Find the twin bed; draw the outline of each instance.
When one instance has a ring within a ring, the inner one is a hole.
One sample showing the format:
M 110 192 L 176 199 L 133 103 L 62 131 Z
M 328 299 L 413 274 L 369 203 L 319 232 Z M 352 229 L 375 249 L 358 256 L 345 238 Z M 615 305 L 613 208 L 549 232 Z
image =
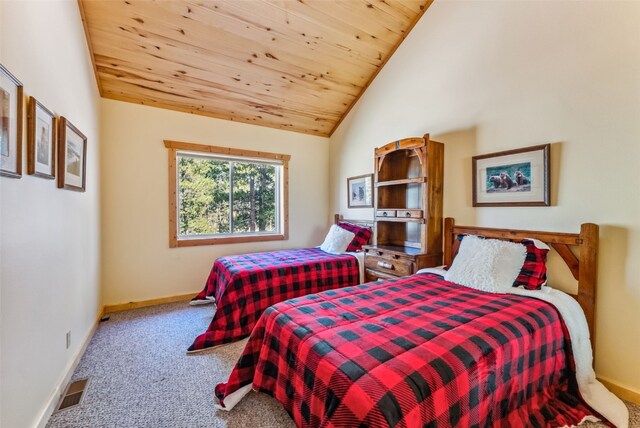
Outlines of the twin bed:
M 445 223 L 445 263 L 451 266 L 458 249 L 458 236 L 468 234 L 518 242 L 526 237 L 544 241 L 558 252 L 578 281 L 578 293 L 572 298 L 548 287 L 533 291 L 514 288 L 507 293 L 489 293 L 443 280 L 444 271 L 432 270 L 397 279 L 343 287 L 297 297 L 267 307 L 250 331 L 250 338 L 227 382 L 215 387 L 219 408 L 229 410 L 251 390 L 269 394 L 280 402 L 299 427 L 387 426 L 392 427 L 480 426 L 573 426 L 585 420 L 601 419 L 621 428 L 628 425 L 627 408 L 594 378 L 589 330 L 593 334 L 598 227 L 591 224 L 582 225 L 581 234 L 572 234 L 481 228 L 456 227 L 450 218 Z M 569 246 L 579 247 L 579 256 L 575 256 Z
M 273 304 L 296 297 L 341 287 L 356 285 L 362 282 L 363 254 L 356 251 L 370 239 L 372 222 L 357 220 L 345 220 L 336 215 L 335 224 L 354 233 L 353 239 L 346 251 L 339 254 L 330 254 L 318 248 L 309 248 L 246 254 L 219 258 L 215 261 L 204 288 L 192 301 L 192 304 L 216 302 L 216 311 L 206 332 L 197 337 L 187 352 L 193 353 L 238 340 L 248 336 L 265 310 Z

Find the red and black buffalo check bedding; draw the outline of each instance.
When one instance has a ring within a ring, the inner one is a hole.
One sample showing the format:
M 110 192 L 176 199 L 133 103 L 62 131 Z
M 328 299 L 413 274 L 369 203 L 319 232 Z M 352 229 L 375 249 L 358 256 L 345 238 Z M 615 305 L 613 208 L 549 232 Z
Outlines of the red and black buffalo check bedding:
M 329 254 L 317 248 L 302 249 L 248 254 L 219 258 L 215 261 L 204 290 L 197 295 L 194 300 L 204 299 L 208 296 L 214 296 L 217 307 L 213 319 L 207 331 L 196 338 L 188 351 L 195 351 L 238 340 L 249 335 L 262 314 L 269 306 L 292 298 L 336 288 L 359 284 L 359 266 L 355 256 L 347 254 Z
M 289 300 L 268 308 L 257 324 L 227 383 L 215 386 L 216 395 L 223 407 L 225 397 L 242 387 L 251 384 L 253 389 L 274 396 L 286 409 L 299 427 L 550 427 L 576 424 L 592 412 L 578 394 L 568 332 L 556 309 L 546 302 L 521 296 L 491 294 L 446 282 L 437 275 L 419 274 L 399 279 L 360 285 Z

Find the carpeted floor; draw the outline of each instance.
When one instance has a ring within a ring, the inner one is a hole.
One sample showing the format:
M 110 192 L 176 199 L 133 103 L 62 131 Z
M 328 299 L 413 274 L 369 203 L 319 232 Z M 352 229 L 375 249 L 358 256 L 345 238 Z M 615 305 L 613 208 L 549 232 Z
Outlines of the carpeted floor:
M 255 428 L 295 427 L 290 418 L 275 400 L 263 394 L 251 393 L 231 412 L 216 411 L 213 404 L 213 388 L 217 383 L 225 381 L 245 344 L 246 340 L 193 355 L 186 355 L 185 351 L 197 335 L 205 331 L 211 319 L 213 306 L 192 307 L 182 302 L 111 314 L 110 321 L 101 323 L 71 380 L 90 376 L 90 382 L 81 405 L 54 413 L 47 425 L 48 428 L 64 427 L 69 428 L 155 428 L 230 427 Z M 630 427 L 640 427 L 640 407 L 628 403 L 632 416 Z M 603 427 L 603 424 L 584 424 L 590 428 Z

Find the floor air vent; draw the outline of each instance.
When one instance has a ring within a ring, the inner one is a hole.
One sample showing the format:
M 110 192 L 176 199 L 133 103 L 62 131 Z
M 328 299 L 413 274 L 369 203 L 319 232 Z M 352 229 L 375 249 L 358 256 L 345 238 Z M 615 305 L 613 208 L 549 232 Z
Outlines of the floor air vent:
M 59 405 L 57 410 L 64 410 L 80 404 L 87 386 L 89 379 L 85 378 L 86 379 L 80 379 L 70 383 Z

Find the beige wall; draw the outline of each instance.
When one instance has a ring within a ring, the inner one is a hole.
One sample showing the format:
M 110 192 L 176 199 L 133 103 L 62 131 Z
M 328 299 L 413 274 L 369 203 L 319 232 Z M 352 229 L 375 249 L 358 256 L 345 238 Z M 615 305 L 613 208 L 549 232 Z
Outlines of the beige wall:
M 330 218 L 327 202 L 328 198 L 328 139 L 301 134 L 108 100 L 102 100 L 102 177 L 103 297 L 106 305 L 157 298 L 198 291 L 202 288 L 215 258 L 225 255 L 319 245 L 326 233 Z M 163 143 L 164 139 L 290 154 L 289 173 L 289 199 L 290 211 L 289 240 L 258 243 L 221 245 L 170 249 L 168 239 L 168 155 Z
M 0 208 L 1 400 L 0 427 L 19 428 L 35 426 L 46 412 L 48 404 L 56 403 L 58 388 L 91 329 L 101 308 L 99 277 L 99 99 L 77 5 L 75 1 L 0 1 L 0 60 L 24 85 L 25 95 L 32 95 L 57 114 L 65 116 L 88 136 L 87 185 L 86 194 L 58 189 L 54 181 L 26 175 L 26 149 L 23 164 L 24 175 L 20 180 L 0 178 Z M 66 331 L 71 331 L 71 348 L 66 350 Z
M 392 140 L 428 132 L 445 144 L 445 214 L 464 224 L 577 232 L 582 221 L 600 224 L 600 242 L 596 367 L 598 375 L 640 392 L 640 219 L 640 25 L 640 2 L 454 2 L 440 1 L 433 4 L 330 140 L 330 209 L 346 212 L 345 177 L 372 172 L 373 148 Z M 471 156 L 542 143 L 552 143 L 552 207 L 528 208 L 471 208 Z M 351 210 L 350 216 L 371 217 L 371 210 Z

